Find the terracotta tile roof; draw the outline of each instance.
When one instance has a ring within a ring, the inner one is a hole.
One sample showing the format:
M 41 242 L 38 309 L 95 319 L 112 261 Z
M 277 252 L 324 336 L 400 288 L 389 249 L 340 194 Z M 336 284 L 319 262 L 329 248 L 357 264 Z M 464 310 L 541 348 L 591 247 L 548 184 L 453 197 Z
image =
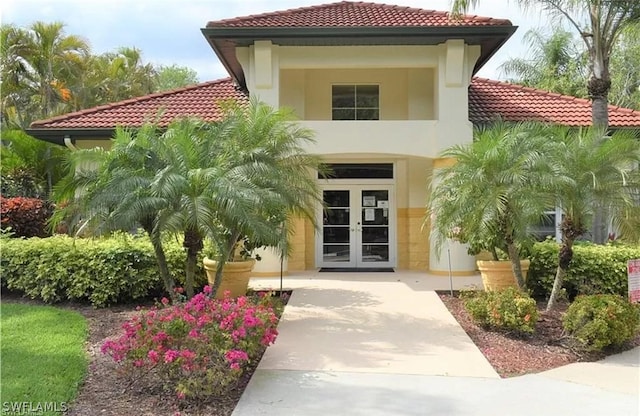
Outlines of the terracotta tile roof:
M 166 127 L 176 116 L 196 116 L 207 121 L 219 121 L 223 113 L 216 102 L 232 99 L 243 101 L 247 100 L 245 93 L 236 89 L 230 78 L 226 78 L 179 89 L 149 95 L 71 113 L 32 123 L 31 129 L 49 128 L 54 129 L 90 129 L 113 128 L 118 125 L 134 127 L 141 126 L 144 122 L 154 118 L 160 109 L 163 112 L 158 124 Z
M 343 1 L 335 3 L 292 9 L 208 22 L 207 28 L 221 27 L 236 28 L 293 27 L 409 27 L 486 26 L 512 25 L 509 20 L 475 16 L 471 15 L 464 15 L 457 19 L 452 19 L 448 12 L 429 10 L 376 3 Z
M 513 84 L 481 78 L 474 78 L 469 89 L 469 119 L 475 124 L 488 122 L 494 119 L 499 115 L 506 121 L 534 120 L 572 126 L 586 126 L 591 125 L 591 101 Z M 609 123 L 611 127 L 640 127 L 640 111 L 609 105 Z
M 144 121 L 155 116 L 159 109 L 166 109 L 159 123 L 166 126 L 174 117 L 192 115 L 211 121 L 219 120 L 222 112 L 216 102 L 227 99 L 234 99 L 245 103 L 249 100 L 245 93 L 236 89 L 231 80 L 228 78 L 181 89 L 154 94 L 64 115 L 49 119 L 35 122 L 31 125 L 31 129 L 111 129 L 118 125 L 135 127 L 142 125 Z M 589 100 L 576 98 L 512 84 L 480 78 L 474 78 L 469 89 L 469 120 L 476 124 L 489 122 L 499 116 L 508 121 L 536 120 L 574 126 L 586 126 L 591 124 L 591 104 Z M 640 127 L 640 111 L 610 106 L 609 111 L 610 123 L 611 127 Z

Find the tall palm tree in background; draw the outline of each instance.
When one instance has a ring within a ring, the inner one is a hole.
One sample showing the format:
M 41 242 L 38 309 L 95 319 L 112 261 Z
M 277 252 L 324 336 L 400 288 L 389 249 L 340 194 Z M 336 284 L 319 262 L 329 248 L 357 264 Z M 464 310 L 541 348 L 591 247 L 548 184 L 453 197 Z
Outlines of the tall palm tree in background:
M 636 0 L 514 0 L 524 9 L 539 6 L 553 17 L 559 18 L 574 29 L 579 35 L 585 44 L 589 57 L 588 63 L 590 76 L 586 86 L 589 96 L 592 100 L 592 117 L 593 125 L 606 128 L 608 124 L 608 96 L 611 86 L 610 60 L 613 49 L 621 33 L 628 25 L 637 23 L 640 18 L 640 3 Z M 481 0 L 453 0 L 452 8 L 453 14 L 459 14 L 479 4 Z
M 586 78 L 586 55 L 576 47 L 572 33 L 556 28 L 548 38 L 538 30 L 531 29 L 525 34 L 524 40 L 529 43 L 530 48 L 529 53 L 530 59 L 520 58 L 512 58 L 504 62 L 500 68 L 512 81 L 522 85 L 577 97 L 586 97 L 586 86 L 584 82 Z
M 551 126 L 546 145 L 546 159 L 556 173 L 552 189 L 556 202 L 562 211 L 562 219 L 560 227 L 562 234 L 558 265 L 551 295 L 547 305 L 547 310 L 551 310 L 555 304 L 573 255 L 573 243 L 586 232 L 594 213 L 600 206 L 609 213 L 612 227 L 619 232 L 621 238 L 635 242 L 640 241 L 640 173 L 637 168 L 640 163 L 640 142 L 637 138 L 638 132 L 618 130 L 610 138 L 606 138 L 603 130 L 598 128 L 586 129 L 576 129 L 560 126 Z
M 89 47 L 86 41 L 78 36 L 65 35 L 63 23 L 58 22 L 50 23 L 34 22 L 27 30 L 10 25 L 2 27 L 2 54 L 3 122 L 12 121 L 20 128 L 26 128 L 33 120 L 59 114 L 67 110 L 72 96 L 71 81 L 81 74 L 85 59 L 89 52 Z

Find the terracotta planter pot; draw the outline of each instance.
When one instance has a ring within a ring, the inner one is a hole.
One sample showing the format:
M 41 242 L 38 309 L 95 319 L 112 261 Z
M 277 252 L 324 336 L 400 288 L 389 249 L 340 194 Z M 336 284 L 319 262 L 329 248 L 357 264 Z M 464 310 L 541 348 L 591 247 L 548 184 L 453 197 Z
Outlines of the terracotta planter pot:
M 511 261 L 477 261 L 477 265 L 482 277 L 484 288 L 486 290 L 498 290 L 510 287 L 518 287 L 517 281 L 512 270 Z M 529 260 L 521 260 L 521 267 L 524 279 L 526 280 L 530 262 Z
M 255 259 L 250 259 L 246 261 L 234 262 L 226 262 L 223 267 L 222 281 L 216 293 L 215 297 L 218 299 L 224 298 L 224 291 L 230 291 L 231 297 L 238 297 L 246 294 L 251 273 L 256 261 Z M 218 262 L 204 257 L 203 263 L 209 284 L 213 287 L 215 278 Z

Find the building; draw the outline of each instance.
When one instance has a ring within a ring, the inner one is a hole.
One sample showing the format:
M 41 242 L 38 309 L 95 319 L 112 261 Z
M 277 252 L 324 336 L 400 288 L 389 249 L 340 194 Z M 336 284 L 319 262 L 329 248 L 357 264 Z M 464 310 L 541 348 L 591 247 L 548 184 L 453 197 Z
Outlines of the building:
M 302 123 L 316 132 L 316 143 L 307 150 L 321 156 L 335 170 L 331 179 L 319 178 L 327 210 L 317 209 L 322 231 L 316 233 L 310 223 L 300 220 L 295 224 L 294 251 L 288 262 L 290 271 L 327 267 L 354 268 L 385 267 L 448 274 L 449 266 L 430 247 L 428 227 L 423 227 L 427 184 L 433 170 L 452 162 L 438 158 L 440 152 L 451 145 L 471 142 L 473 125 L 489 122 L 497 116 L 510 121 L 537 120 L 578 126 L 591 124 L 591 102 L 473 76 L 517 29 L 507 20 L 470 16 L 453 19 L 445 12 L 361 2 L 341 2 L 211 22 L 201 31 L 229 73 L 230 78 L 89 109 L 33 123 L 28 132 L 36 138 L 73 147 L 107 146 L 116 125 L 135 127 L 164 109 L 160 124 L 166 125 L 173 117 L 192 115 L 214 122 L 222 116 L 217 102 L 224 99 L 246 100 L 253 96 L 275 107 L 292 107 Z M 618 128 L 640 126 L 640 112 L 610 106 L 610 125 Z M 451 247 L 453 274 L 473 273 L 476 265 L 463 246 Z

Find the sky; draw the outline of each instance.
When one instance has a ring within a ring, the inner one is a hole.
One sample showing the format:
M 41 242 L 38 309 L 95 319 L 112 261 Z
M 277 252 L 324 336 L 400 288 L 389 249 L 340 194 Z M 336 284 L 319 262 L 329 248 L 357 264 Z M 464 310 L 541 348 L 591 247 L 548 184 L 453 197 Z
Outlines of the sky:
M 46 22 L 60 21 L 66 24 L 65 33 L 81 36 L 90 43 L 94 54 L 113 51 L 122 46 L 135 47 L 142 51 L 144 61 L 159 65 L 177 65 L 192 68 L 198 73 L 200 81 L 208 81 L 228 76 L 200 31 L 208 21 L 333 2 L 332 0 L 78 0 L 3 0 L 0 6 L 0 23 L 26 27 L 38 20 Z M 481 5 L 471 10 L 468 14 L 498 18 L 507 18 L 519 29 L 479 72 L 478 76 L 496 79 L 506 79 L 499 67 L 505 60 L 514 57 L 527 57 L 528 47 L 522 39 L 527 30 L 534 28 L 548 29 L 550 25 L 547 17 L 538 10 L 534 9 L 524 13 L 513 0 L 481 0 Z M 368 0 L 373 2 L 446 11 L 450 9 L 450 0 L 388 0 L 384 1 Z

